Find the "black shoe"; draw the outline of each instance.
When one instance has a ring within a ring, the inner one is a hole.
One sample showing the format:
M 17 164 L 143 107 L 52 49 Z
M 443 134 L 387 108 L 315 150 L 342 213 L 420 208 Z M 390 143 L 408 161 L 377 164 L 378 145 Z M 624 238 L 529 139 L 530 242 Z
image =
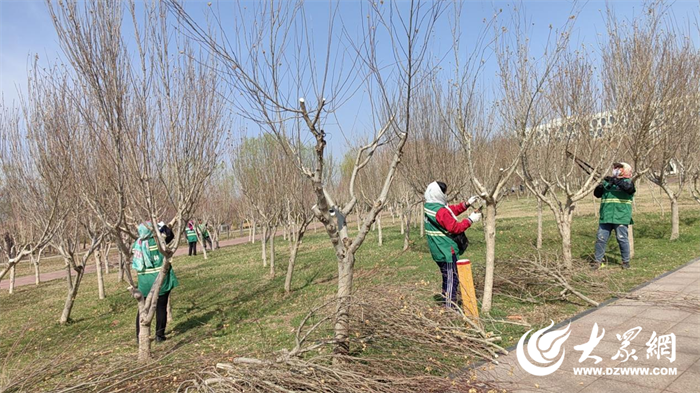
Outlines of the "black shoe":
M 162 342 L 166 341 L 166 337 L 165 336 L 159 337 L 161 336 L 156 336 L 155 341 L 158 342 Z
M 623 270 L 630 269 L 630 265 L 629 262 L 623 262 L 622 267 Z

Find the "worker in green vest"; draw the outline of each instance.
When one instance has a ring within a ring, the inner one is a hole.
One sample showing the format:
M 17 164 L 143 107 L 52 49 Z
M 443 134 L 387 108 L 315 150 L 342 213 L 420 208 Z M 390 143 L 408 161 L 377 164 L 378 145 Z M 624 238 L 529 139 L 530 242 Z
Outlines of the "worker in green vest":
M 188 256 L 197 255 L 197 250 L 196 248 L 198 239 L 197 234 L 192 221 L 189 221 L 185 229 L 185 233 L 189 246 L 189 251 Z
M 158 248 L 157 242 L 153 234 L 150 221 L 138 226 L 138 231 L 139 237 L 132 246 L 133 255 L 132 268 L 137 271 L 138 281 L 138 289 L 148 302 L 151 300 L 148 297 L 164 262 L 164 257 Z M 178 281 L 171 267 L 164 277 L 158 295 L 156 310 L 156 341 L 161 342 L 166 340 L 165 332 L 167 320 L 167 307 L 170 291 L 178 285 Z M 136 337 L 138 341 L 140 327 L 139 318 L 139 314 L 137 311 L 136 322 Z
M 632 201 L 636 191 L 635 186 L 631 179 L 632 175 L 632 167 L 626 163 L 614 163 L 612 176 L 604 178 L 594 191 L 594 197 L 601 198 L 599 226 L 595 247 L 595 259 L 591 264 L 591 269 L 596 270 L 604 266 L 603 261 L 607 244 L 612 231 L 615 231 L 620 250 L 623 269 L 630 269 L 630 247 L 628 237 L 628 225 L 633 224 L 632 213 Z
M 427 186 L 424 196 L 425 200 L 424 209 L 425 231 L 430 252 L 433 259 L 440 269 L 442 277 L 442 296 L 445 300 L 445 305 L 449 308 L 457 304 L 457 295 L 459 284 L 455 262 L 466 249 L 468 242 L 464 233 L 473 223 L 481 220 L 481 213 L 474 211 L 465 219 L 460 221 L 457 217 L 468 209 L 479 198 L 475 196 L 470 197 L 468 201 L 455 205 L 447 205 L 447 185 L 442 182 L 433 182 Z
M 213 250 L 213 244 L 209 233 L 207 227 L 208 227 L 207 223 L 204 223 L 199 225 L 198 224 L 198 228 L 202 237 L 203 245 L 203 246 L 206 250 L 207 242 L 209 245 L 210 250 Z

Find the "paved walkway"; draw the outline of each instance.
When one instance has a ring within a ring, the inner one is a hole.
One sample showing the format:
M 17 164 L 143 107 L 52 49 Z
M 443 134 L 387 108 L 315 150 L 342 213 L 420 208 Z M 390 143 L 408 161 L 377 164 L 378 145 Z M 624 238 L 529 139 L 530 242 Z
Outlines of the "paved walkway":
M 499 358 L 499 364 L 488 364 L 480 366 L 477 370 L 482 380 L 491 380 L 511 392 L 621 393 L 672 392 L 682 393 L 700 391 L 700 258 L 630 293 L 629 298 L 619 299 L 572 320 L 570 327 L 570 336 L 565 339 L 558 356 L 547 352 L 546 348 L 554 348 L 539 341 L 539 347 L 544 347 L 541 360 L 551 359 L 551 363 L 538 363 L 530 356 L 526 356 L 532 364 L 544 367 L 555 364 L 563 356 L 562 364 L 554 373 L 544 376 L 534 376 L 524 370 L 517 358 L 517 352 L 514 348 L 508 355 Z M 583 352 L 573 347 L 589 342 L 593 327 L 596 322 L 600 329 L 597 336 L 605 329 L 603 337 L 589 355 L 601 357 L 600 363 L 594 364 L 595 360 L 589 357 L 579 363 Z M 665 340 L 664 336 L 675 334 L 675 360 L 671 363 L 671 345 L 663 345 L 659 360 L 654 354 L 647 359 L 647 351 L 654 348 L 653 331 L 657 339 Z M 635 327 L 642 327 L 636 337 L 631 339 L 626 351 L 637 356 L 637 360 L 622 355 L 614 359 L 622 345 L 617 335 L 625 340 L 624 334 Z M 614 375 L 574 375 L 577 368 L 597 369 Z M 649 375 L 615 375 L 634 372 L 634 369 L 648 369 Z M 661 373 L 675 369 L 677 375 L 651 375 L 655 369 Z M 548 332 L 566 329 L 567 323 L 553 328 Z M 528 348 L 529 342 L 523 346 L 523 355 L 529 354 Z
M 62 270 L 49 272 L 41 272 L 41 282 L 51 281 L 57 279 L 66 279 L 66 272 L 63 268 Z M 248 236 L 244 236 L 225 240 L 219 242 L 220 247 L 225 247 L 247 243 L 249 239 Z M 16 277 L 15 287 L 35 284 L 35 279 L 34 275 L 28 275 L 26 276 Z M 189 252 L 187 243 L 185 241 L 183 246 L 178 248 L 174 255 L 175 256 L 185 255 Z M 5 290 L 9 289 L 9 272 L 0 283 L 0 290 Z M 96 270 L 95 262 L 91 260 L 86 267 L 86 274 L 94 273 Z M 314 223 L 307 228 L 307 232 L 314 230 L 316 226 L 321 230 L 321 223 Z M 109 265 L 115 267 L 112 271 L 116 272 L 118 263 L 115 261 Z M 198 255 L 202 255 L 201 244 L 198 244 Z M 256 240 L 260 240 L 263 234 L 256 234 Z M 277 238 L 282 236 L 282 231 L 278 230 Z M 116 256 L 116 250 L 113 249 Z

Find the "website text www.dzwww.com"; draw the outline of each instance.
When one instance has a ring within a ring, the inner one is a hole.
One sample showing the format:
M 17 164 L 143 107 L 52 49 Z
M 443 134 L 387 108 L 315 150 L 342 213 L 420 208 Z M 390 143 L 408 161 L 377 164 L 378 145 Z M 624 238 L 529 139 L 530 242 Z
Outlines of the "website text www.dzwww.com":
M 677 368 L 646 368 L 642 367 L 616 368 L 589 367 L 587 368 L 574 368 L 574 375 L 608 376 L 613 375 L 635 375 L 639 376 L 652 375 L 658 376 L 659 375 L 677 375 Z

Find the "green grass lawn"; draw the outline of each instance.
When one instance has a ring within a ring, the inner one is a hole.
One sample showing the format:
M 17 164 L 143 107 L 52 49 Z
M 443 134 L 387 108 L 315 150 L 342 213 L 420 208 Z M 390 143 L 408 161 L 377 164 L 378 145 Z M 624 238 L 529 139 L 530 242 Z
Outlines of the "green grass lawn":
M 269 278 L 269 269 L 262 267 L 259 242 L 215 250 L 206 262 L 202 257 L 178 257 L 172 262 L 181 285 L 172 292 L 174 320 L 168 324 L 168 342 L 153 345 L 153 352 L 169 381 L 157 384 L 158 391 L 174 391 L 180 382 L 203 368 L 236 356 L 258 356 L 293 345 L 294 329 L 308 311 L 335 293 L 337 269 L 333 252 L 324 234 L 310 231 L 299 251 L 292 294 L 285 296 L 283 286 L 288 254 L 287 243 L 279 237 L 276 244 L 278 272 L 275 278 Z M 0 293 L 0 385 L 23 369 L 41 369 L 41 364 L 65 365 L 48 369 L 31 391 L 74 385 L 98 372 L 111 372 L 135 359 L 137 346 L 134 329 L 136 306 L 126 290 L 126 283 L 118 283 L 115 271 L 106 278 L 107 300 L 98 300 L 94 273 L 85 277 L 72 314 L 73 322 L 65 327 L 57 323 L 66 295 L 65 280 L 60 280 L 16 288 L 15 294 Z M 700 210 L 681 210 L 681 238 L 669 243 L 670 219 L 655 213 L 635 214 L 636 255 L 630 271 L 622 271 L 614 262 L 619 260 L 617 245 L 611 238 L 608 256 L 614 265 L 606 270 L 574 276 L 573 283 L 600 302 L 614 293 L 624 291 L 685 263 L 700 254 Z M 431 259 L 424 239 L 418 237 L 418 229 L 412 229 L 413 240 L 409 251 L 401 252 L 403 237 L 396 226 L 387 226 L 392 220 L 385 218 L 384 247 L 378 247 L 376 233 L 371 233 L 357 256 L 356 290 L 384 285 L 409 291 L 418 284 L 438 293 L 440 284 L 439 271 Z M 532 217 L 499 219 L 497 231 L 496 281 L 511 273 L 517 260 L 534 256 L 536 220 Z M 535 303 L 524 303 L 507 296 L 495 295 L 492 315 L 493 319 L 504 319 L 510 315 L 519 315 L 535 327 L 563 320 L 589 307 L 574 298 Z M 592 256 L 597 224 L 594 215 L 575 216 L 572 239 L 575 263 L 581 266 Z M 467 231 L 471 244 L 465 255 L 473 261 L 477 295 L 482 296 L 484 243 L 481 225 Z M 512 345 L 529 328 L 505 323 L 497 323 L 486 326 L 503 337 L 502 347 Z M 552 220 L 545 221 L 544 247 L 549 254 L 560 253 L 558 233 Z M 586 282 L 598 282 L 606 291 L 586 292 Z M 429 304 L 433 297 L 426 293 L 414 299 Z M 150 380 L 144 377 L 133 383 L 146 387 Z M 114 386 L 130 391 L 116 380 Z

